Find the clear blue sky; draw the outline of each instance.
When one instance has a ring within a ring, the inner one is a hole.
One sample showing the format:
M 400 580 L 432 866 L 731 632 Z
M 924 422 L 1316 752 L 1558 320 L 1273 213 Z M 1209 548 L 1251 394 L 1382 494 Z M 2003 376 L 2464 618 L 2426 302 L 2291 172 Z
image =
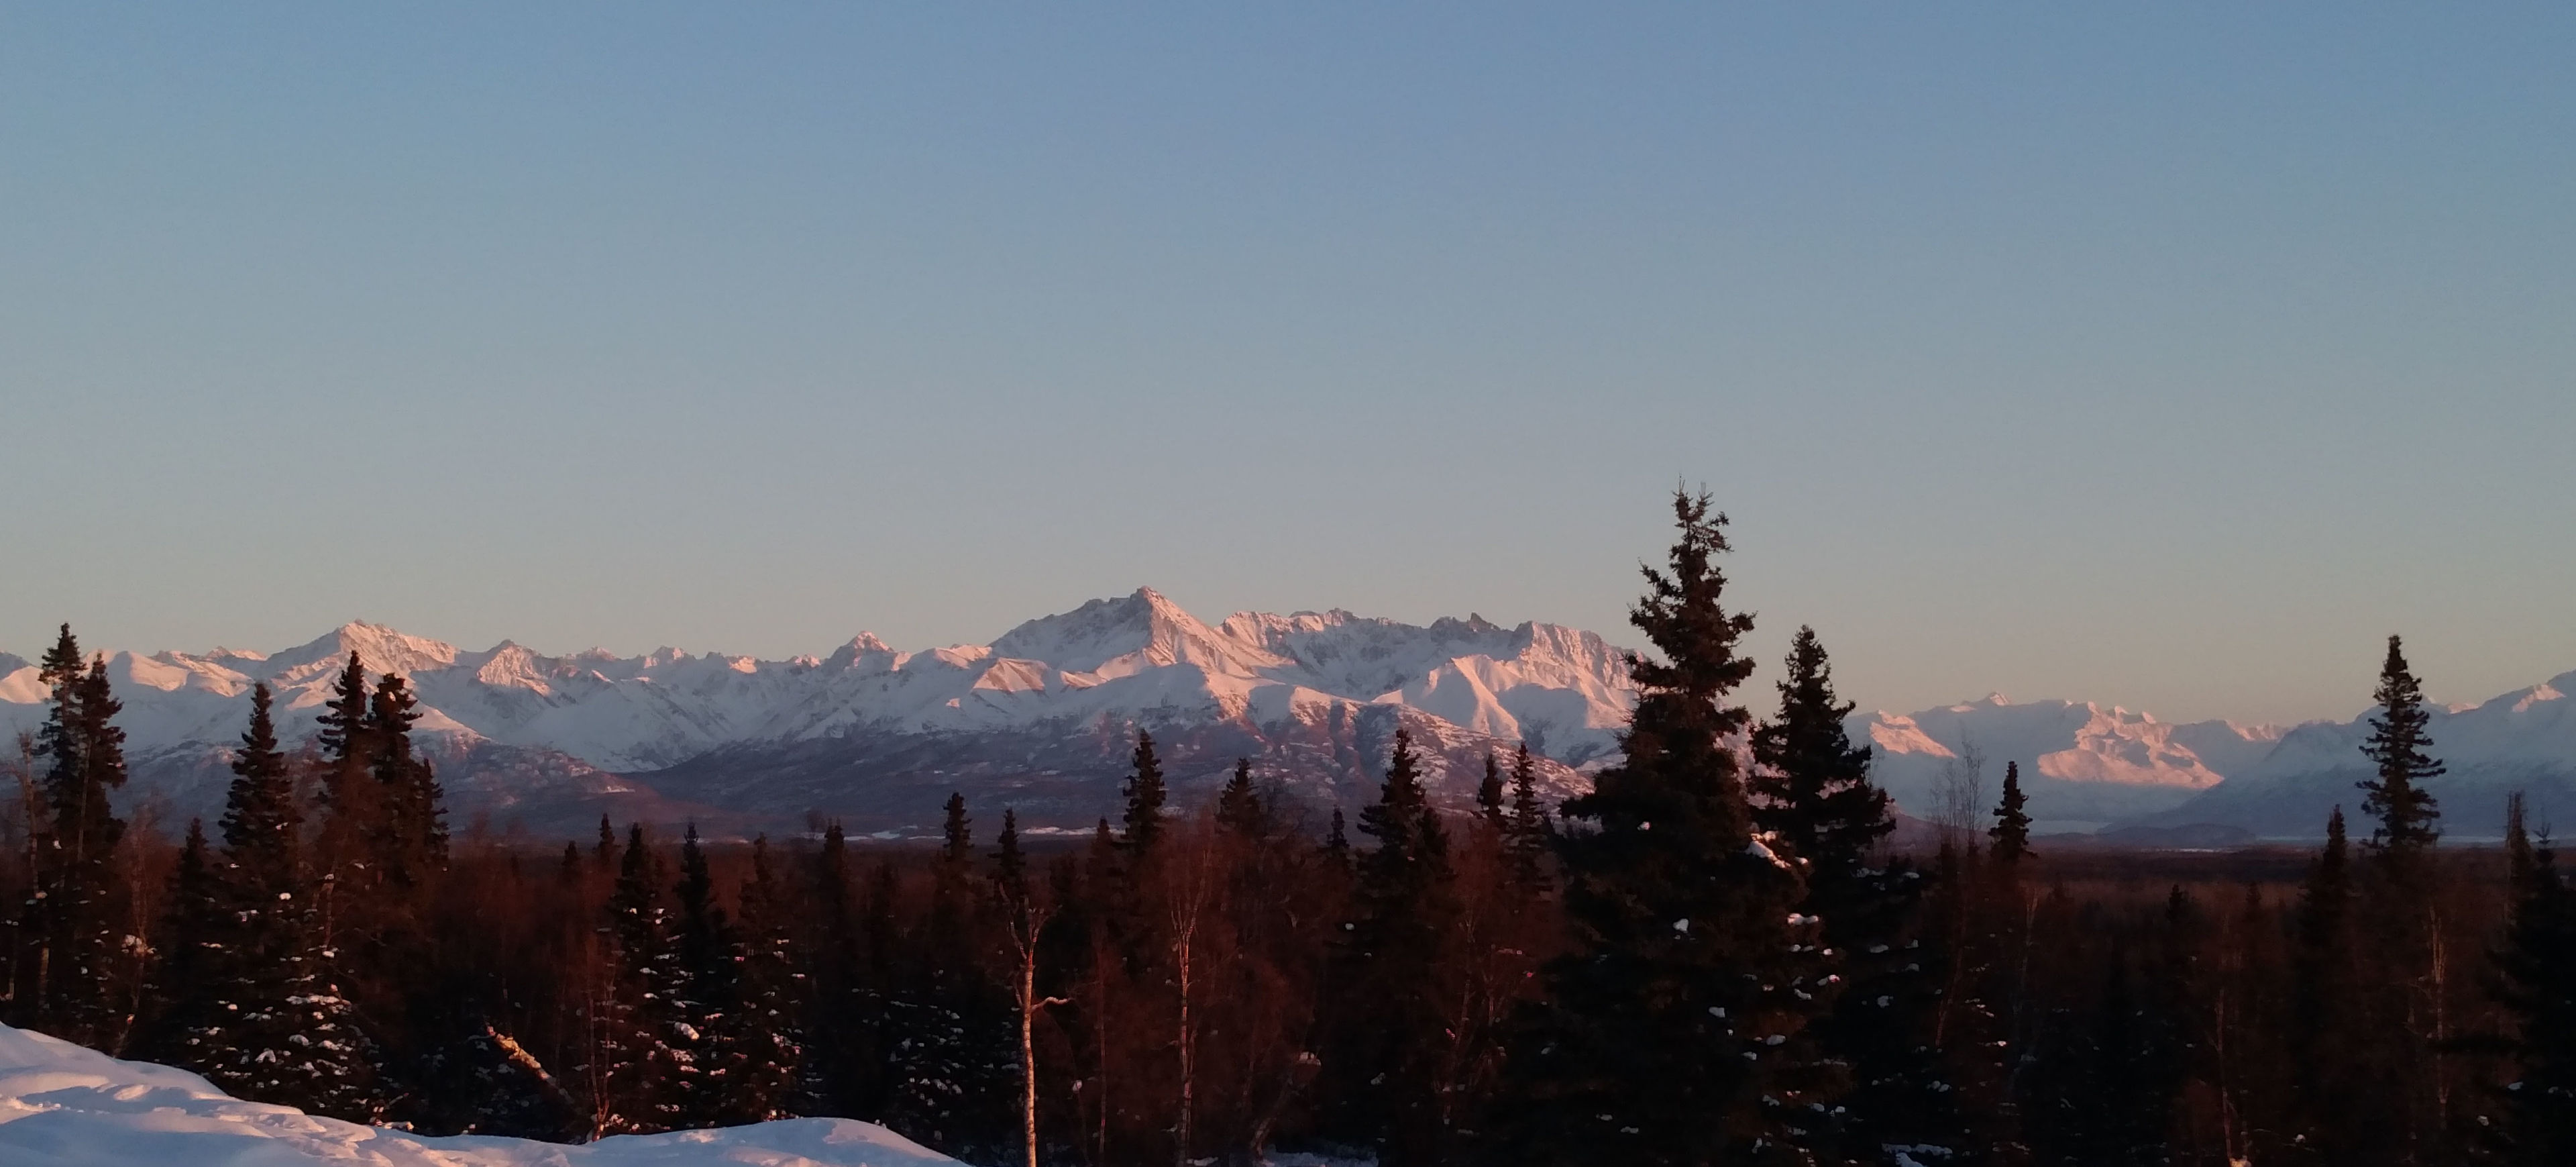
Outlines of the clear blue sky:
M 989 639 L 1017 620 L 1152 583 L 1198 613 L 1335 606 L 1414 620 L 1471 610 L 1624 632 L 1636 562 L 1663 546 L 1663 492 L 1704 481 L 1736 519 L 1735 577 L 1766 663 L 1812 621 L 1864 705 L 1908 709 L 1985 693 L 2092 698 L 2179 718 L 2347 716 L 2365 702 L 2382 635 L 2404 631 L 2437 699 L 2478 699 L 2576 666 L 2576 10 L 2564 5 L 1165 5 L 9 5 L 0 18 L 0 646 L 29 654 L 66 618 L 94 645 L 282 648 L 355 616 L 465 643 L 820 652 L 864 627 L 906 646 Z

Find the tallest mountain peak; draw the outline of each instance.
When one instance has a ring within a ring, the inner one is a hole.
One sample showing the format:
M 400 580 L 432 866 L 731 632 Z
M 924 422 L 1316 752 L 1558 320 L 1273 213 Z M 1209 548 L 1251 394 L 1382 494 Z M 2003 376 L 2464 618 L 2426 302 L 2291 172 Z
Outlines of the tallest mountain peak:
M 368 672 L 405 674 L 448 667 L 457 663 L 458 649 L 446 642 L 410 635 L 388 626 L 355 619 L 306 644 L 268 659 L 280 680 L 317 668 L 335 669 L 353 653 Z
M 1044 660 L 1067 672 L 1119 675 L 1175 663 L 1195 664 L 1212 673 L 1251 675 L 1259 669 L 1280 663 L 1280 659 L 1260 648 L 1232 641 L 1150 587 L 1141 587 L 1123 599 L 1095 599 L 1071 611 L 1027 621 L 993 642 L 992 649 L 998 657 Z

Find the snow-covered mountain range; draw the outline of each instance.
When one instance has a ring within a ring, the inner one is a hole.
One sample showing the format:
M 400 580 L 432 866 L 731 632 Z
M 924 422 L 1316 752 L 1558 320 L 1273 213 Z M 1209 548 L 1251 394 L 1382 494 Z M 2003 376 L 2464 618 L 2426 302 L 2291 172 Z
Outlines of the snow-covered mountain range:
M 1241 756 L 1315 815 L 1371 797 L 1394 729 L 1408 728 L 1425 748 L 1435 794 L 1454 805 L 1466 800 L 1486 756 L 1528 741 L 1553 796 L 1583 790 L 1589 771 L 1612 760 L 1634 693 L 1621 650 L 1592 633 L 1536 622 L 1505 629 L 1473 616 L 1417 626 L 1334 611 L 1199 620 L 1150 588 L 1026 622 L 987 645 L 900 652 L 864 633 L 826 655 L 774 660 L 667 649 L 623 658 L 600 650 L 550 657 L 509 641 L 480 652 L 357 622 L 285 652 L 115 653 L 109 658 L 138 775 L 126 803 L 157 803 L 168 821 L 216 812 L 254 681 L 277 688 L 289 739 L 308 737 L 340 664 L 354 651 L 370 671 L 406 674 L 423 699 L 422 739 L 438 758 L 459 827 L 475 816 L 552 835 L 581 829 L 601 814 L 749 829 L 838 817 L 863 830 L 901 834 L 926 828 L 952 789 L 989 818 L 1011 805 L 1028 824 L 1073 829 L 1114 810 L 1137 728 L 1154 731 L 1182 803 L 1205 796 Z M 2362 721 L 2285 726 L 2168 722 L 2113 706 L 1990 698 L 1907 714 L 1855 713 L 1849 730 L 1874 749 L 1876 777 L 1912 815 L 1938 817 L 1946 790 L 1971 788 L 1981 811 L 1996 799 L 2005 762 L 2019 762 L 2043 831 L 2219 823 L 2278 838 L 2314 836 L 2334 803 L 2357 809 Z M 2436 713 L 2432 734 L 2452 773 L 2434 786 L 2454 834 L 2492 835 L 2507 790 L 2528 790 L 2539 818 L 2576 810 L 2576 672 L 2484 703 Z M 44 696 L 32 666 L 0 654 L 0 731 L 34 727 Z
M 2212 721 L 2174 724 L 2119 708 L 2060 701 L 2015 704 L 1998 697 L 1906 715 L 1860 714 L 1851 719 L 1850 732 L 1874 747 L 1874 775 L 1912 814 L 1937 816 L 1944 791 L 1977 760 L 1982 803 L 1993 804 L 2006 761 L 2020 763 L 2039 829 L 2088 831 L 2105 826 L 2181 827 L 2214 823 L 2271 838 L 2321 838 L 2326 818 L 2337 804 L 2357 820 L 2362 796 L 2355 786 L 2371 774 L 2359 747 L 2368 734 L 2367 710 L 2344 722 L 2318 721 L 2292 727 Z M 2442 803 L 2442 828 L 2456 839 L 2499 836 L 2507 794 L 2525 792 L 2536 824 L 2552 815 L 2576 818 L 2576 672 L 2482 702 L 2434 710 L 2428 731 L 2449 773 L 2427 785 Z
M 1409 728 L 1426 749 L 1437 786 L 1453 799 L 1471 786 L 1485 754 L 1529 742 L 1554 793 L 1581 788 L 1577 768 L 1611 754 L 1633 696 L 1622 652 L 1591 633 L 1540 623 L 1504 629 L 1472 616 L 1420 627 L 1346 612 L 1240 613 L 1210 626 L 1150 589 L 1021 624 L 989 645 L 901 652 L 864 633 L 828 654 L 775 661 L 668 649 L 630 658 L 599 651 L 547 657 L 510 641 L 479 652 L 359 622 L 285 652 L 113 653 L 109 663 L 139 777 L 130 800 L 160 793 L 173 815 L 206 814 L 220 803 L 223 750 L 238 737 L 255 681 L 276 689 L 288 739 L 310 735 L 340 666 L 353 651 L 370 672 L 405 674 L 423 702 L 420 734 L 439 759 L 460 818 L 479 812 L 553 831 L 606 812 L 721 821 L 825 814 L 894 830 L 923 821 L 953 787 L 980 805 L 1009 802 L 1029 821 L 1075 826 L 1110 808 L 1138 726 L 1155 731 L 1179 790 L 1214 784 L 1240 755 L 1315 807 L 1366 797 L 1395 728 Z M 0 682 L 0 726 L 32 728 L 45 698 L 35 670 L 19 662 Z

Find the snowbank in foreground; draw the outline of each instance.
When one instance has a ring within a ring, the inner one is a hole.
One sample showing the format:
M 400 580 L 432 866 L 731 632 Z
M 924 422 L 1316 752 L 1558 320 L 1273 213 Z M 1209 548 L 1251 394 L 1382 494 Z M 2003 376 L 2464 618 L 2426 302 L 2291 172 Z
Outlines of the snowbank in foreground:
M 98 1167 L 157 1164 L 197 1167 L 293 1167 L 311 1163 L 380 1164 L 389 1167 L 713 1167 L 722 1163 L 769 1167 L 915 1167 L 955 1163 L 876 1125 L 836 1119 L 797 1119 L 726 1129 L 611 1138 L 579 1147 L 474 1136 L 431 1138 L 306 1115 L 293 1109 L 232 1099 L 192 1073 L 150 1064 L 117 1060 L 45 1035 L 0 1026 L 0 1162 L 12 1167 Z

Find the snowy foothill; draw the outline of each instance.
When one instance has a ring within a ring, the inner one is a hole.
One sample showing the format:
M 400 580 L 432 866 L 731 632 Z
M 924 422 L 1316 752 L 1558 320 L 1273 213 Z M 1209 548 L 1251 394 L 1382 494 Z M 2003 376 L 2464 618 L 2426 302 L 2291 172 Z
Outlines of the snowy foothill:
M 315 1163 L 434 1167 L 691 1167 L 740 1164 L 764 1167 L 914 1167 L 955 1162 L 874 1124 L 837 1119 L 794 1119 L 721 1129 L 613 1137 L 578 1146 L 478 1136 L 427 1137 L 303 1114 L 295 1109 L 232 1099 L 195 1074 L 158 1065 L 120 1060 L 41 1034 L 0 1025 L 0 1163 L 12 1167 L 131 1167 L 168 1164 L 189 1167 L 283 1167 Z

